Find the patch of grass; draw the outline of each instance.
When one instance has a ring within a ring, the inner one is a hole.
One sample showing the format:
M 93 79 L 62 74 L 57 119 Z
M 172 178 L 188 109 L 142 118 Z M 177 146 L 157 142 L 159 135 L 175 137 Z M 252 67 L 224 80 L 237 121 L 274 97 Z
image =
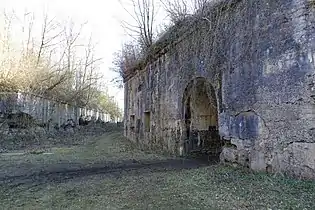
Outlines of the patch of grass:
M 70 147 L 51 148 L 50 152 L 56 155 L 31 154 L 11 157 L 5 156 L 0 156 L 0 162 L 8 171 L 0 173 L 0 200 L 2 209 L 315 209 L 315 183 L 311 181 L 304 181 L 281 177 L 275 177 L 265 174 L 255 173 L 241 169 L 215 165 L 191 169 L 173 170 L 137 170 L 122 171 L 115 175 L 108 173 L 99 173 L 67 179 L 63 181 L 58 180 L 43 182 L 32 181 L 13 185 L 3 179 L 4 175 L 18 175 L 50 170 L 63 164 L 67 168 L 88 166 L 92 164 L 109 162 L 118 164 L 128 160 L 142 161 L 155 160 L 165 160 L 169 157 L 145 153 L 134 148 L 118 133 L 108 133 L 101 137 L 95 137 L 90 139 L 91 144 L 85 146 L 81 145 Z

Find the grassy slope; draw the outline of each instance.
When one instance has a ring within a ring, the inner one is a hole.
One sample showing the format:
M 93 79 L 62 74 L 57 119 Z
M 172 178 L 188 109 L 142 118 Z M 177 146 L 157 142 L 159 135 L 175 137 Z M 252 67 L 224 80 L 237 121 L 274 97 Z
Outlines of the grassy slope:
M 190 169 L 163 171 L 122 171 L 117 175 L 107 173 L 76 177 L 71 179 L 42 182 L 34 181 L 29 183 L 17 184 L 7 182 L 1 178 L 6 175 L 12 176 L 50 170 L 57 168 L 76 168 L 105 162 L 118 163 L 127 160 L 165 160 L 167 157 L 142 152 L 133 148 L 117 133 L 110 133 L 90 140 L 91 144 L 84 146 L 76 146 L 68 148 L 52 148 L 51 152 L 55 155 L 34 155 L 30 154 L 21 156 L 0 156 L 0 197 L 1 209 L 268 209 L 315 209 L 315 183 L 311 181 L 301 181 L 247 172 L 239 169 L 220 166 L 212 166 Z

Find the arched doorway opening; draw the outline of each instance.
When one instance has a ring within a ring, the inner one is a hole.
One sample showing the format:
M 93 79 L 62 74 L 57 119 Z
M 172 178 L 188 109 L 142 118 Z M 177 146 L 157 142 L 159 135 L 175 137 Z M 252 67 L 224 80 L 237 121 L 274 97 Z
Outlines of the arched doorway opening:
M 208 83 L 205 78 L 196 78 L 188 84 L 185 90 L 183 98 L 183 114 L 185 125 L 185 134 L 184 132 L 185 139 L 184 144 L 186 155 L 191 156 L 196 156 L 206 158 L 210 161 L 219 161 L 219 156 L 222 150 L 222 143 L 218 131 L 218 118 L 217 103 L 215 91 L 211 84 Z

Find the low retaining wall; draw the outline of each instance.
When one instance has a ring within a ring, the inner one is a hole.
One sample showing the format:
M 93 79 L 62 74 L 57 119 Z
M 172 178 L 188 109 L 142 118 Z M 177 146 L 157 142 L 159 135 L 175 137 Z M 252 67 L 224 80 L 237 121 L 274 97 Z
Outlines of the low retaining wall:
M 12 112 L 23 112 L 31 115 L 34 119 L 40 123 L 46 123 L 49 121 L 54 124 L 62 125 L 64 123 L 69 119 L 71 119 L 78 123 L 79 118 L 81 115 L 85 117 L 97 119 L 106 122 L 112 121 L 111 116 L 107 113 L 98 110 L 83 108 L 68 104 L 52 100 L 38 96 L 30 94 L 22 93 L 0 93 L 0 111 L 2 114 Z M 114 119 L 114 123 L 120 120 L 118 119 Z

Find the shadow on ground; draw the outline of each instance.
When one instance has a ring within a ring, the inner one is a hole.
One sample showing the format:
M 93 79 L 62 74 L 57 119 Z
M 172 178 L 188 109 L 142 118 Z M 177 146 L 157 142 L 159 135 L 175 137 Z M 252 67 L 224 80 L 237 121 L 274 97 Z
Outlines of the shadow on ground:
M 87 165 L 74 164 L 74 168 L 71 169 L 67 168 L 62 168 L 62 165 L 55 165 L 51 168 L 34 173 L 0 177 L 0 186 L 4 184 L 8 185 L 12 188 L 17 187 L 23 185 L 34 185 L 59 183 L 66 182 L 72 180 L 76 180 L 82 178 L 87 178 L 88 176 L 103 175 L 114 177 L 118 177 L 134 175 L 141 175 L 150 173 L 170 171 L 176 171 L 188 169 L 194 169 L 207 166 L 210 164 L 203 161 L 191 159 L 170 159 L 162 161 L 158 160 L 142 161 L 130 160 L 120 161 L 119 163 L 113 162 L 100 163 L 86 166 Z

